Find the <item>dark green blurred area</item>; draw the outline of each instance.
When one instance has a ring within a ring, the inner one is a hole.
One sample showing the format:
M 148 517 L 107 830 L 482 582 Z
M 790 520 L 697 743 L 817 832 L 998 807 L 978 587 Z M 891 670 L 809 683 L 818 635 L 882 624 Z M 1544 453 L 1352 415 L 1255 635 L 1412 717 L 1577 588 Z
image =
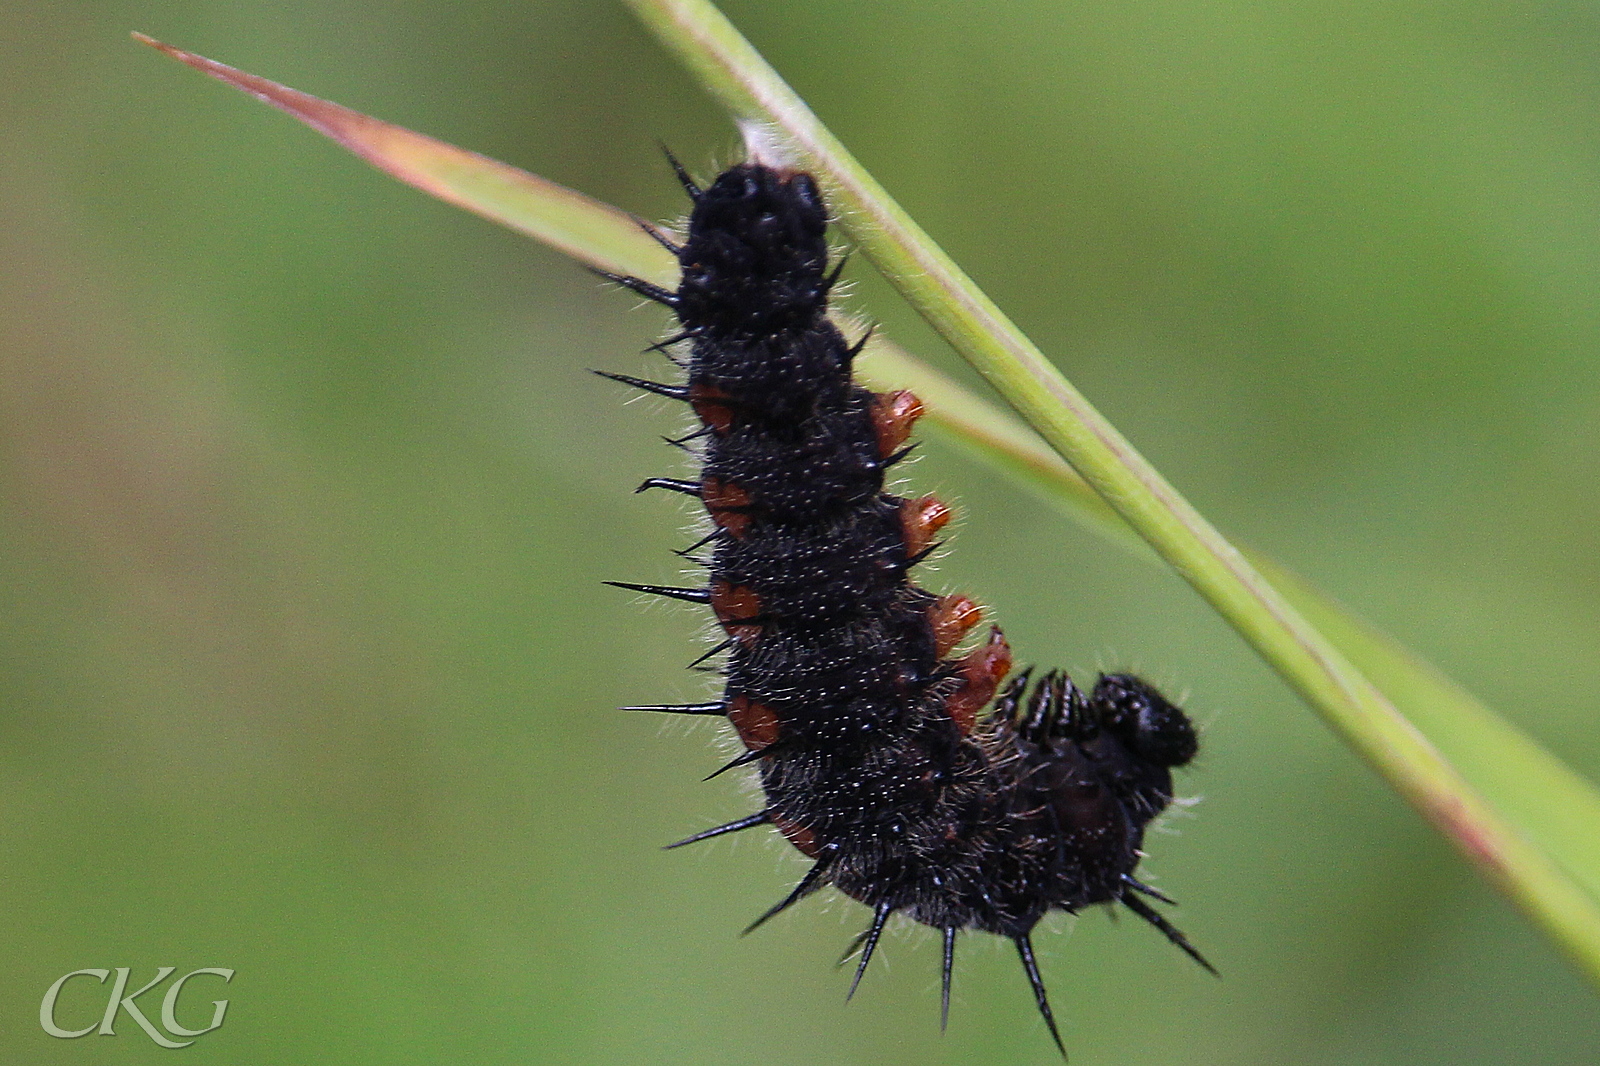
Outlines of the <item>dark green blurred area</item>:
M 133 29 L 519 164 L 652 218 L 684 206 L 654 144 L 665 140 L 703 174 L 735 155 L 733 130 L 617 5 L 601 2 L 48 4 L 22 0 L 0 20 L 0 847 L 0 1061 L 97 1064 L 168 1060 L 125 1016 L 114 1038 L 52 1039 L 38 1027 L 38 1001 L 54 978 L 79 967 L 234 967 L 228 1022 L 181 1054 L 200 1063 L 983 1063 L 1056 1061 L 1008 947 L 964 941 L 950 1033 L 937 1033 L 937 943 L 922 930 L 893 937 L 848 1010 L 833 960 L 867 915 L 854 903 L 813 901 L 744 941 L 736 935 L 803 867 L 786 846 L 754 838 L 664 854 L 658 844 L 752 808 L 736 782 L 697 782 L 724 758 L 713 731 L 613 712 L 623 703 L 703 696 L 696 614 L 634 605 L 600 581 L 672 579 L 689 512 L 628 490 L 677 462 L 657 440 L 681 415 L 625 396 L 584 368 L 638 372 L 663 320 L 556 255 L 379 176 L 285 118 L 129 42 Z M 1292 565 L 1437 664 L 1593 778 L 1600 770 L 1600 11 L 1580 4 L 740 3 L 726 10 L 900 199 L 1179 487 L 1222 527 Z M 1151 841 L 1147 871 L 1185 904 L 1175 918 L 1226 974 L 1215 983 L 1148 930 L 1092 912 L 1036 937 L 1074 1063 L 1587 1063 L 1600 1049 L 1600 1003 L 1529 927 L 1360 765 L 1181 583 L 1112 549 L 933 441 L 911 484 L 958 501 L 965 520 L 929 584 L 989 602 L 1023 659 L 1075 669 L 1136 668 L 1180 693 L 1206 728 L 1204 756 L 1182 785 L 1205 800 Z M 948 369 L 952 359 L 859 263 L 856 309 Z M 87 1025 L 106 999 L 88 980 L 63 1001 L 63 1020 Z M 197 985 L 182 1014 L 200 1025 L 214 986 Z

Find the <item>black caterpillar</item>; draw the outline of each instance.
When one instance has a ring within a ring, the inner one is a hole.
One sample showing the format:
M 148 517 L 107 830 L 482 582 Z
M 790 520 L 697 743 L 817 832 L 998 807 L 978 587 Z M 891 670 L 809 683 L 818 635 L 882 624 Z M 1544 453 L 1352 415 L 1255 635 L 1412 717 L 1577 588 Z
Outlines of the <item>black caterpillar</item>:
M 1046 673 L 1028 692 L 1029 671 L 999 689 L 1011 668 L 1011 652 L 999 629 L 958 659 L 950 654 L 983 613 L 964 595 L 937 597 L 911 583 L 909 571 L 930 553 L 949 510 L 932 496 L 908 501 L 884 492 L 885 472 L 901 458 L 921 405 L 910 392 L 874 394 L 852 382 L 852 363 L 866 339 L 850 344 L 827 316 L 828 295 L 840 272 L 829 266 L 826 207 L 810 175 L 753 161 L 733 166 L 702 190 L 672 161 L 693 206 L 683 245 L 646 226 L 680 260 L 682 281 L 674 292 L 633 277 L 604 276 L 675 311 L 682 329 L 653 349 L 688 343 L 687 381 L 677 385 L 606 373 L 606 377 L 689 404 L 702 426 L 677 444 L 697 440 L 703 468 L 695 481 L 652 477 L 642 485 L 696 496 L 710 515 L 712 530 L 688 552 L 709 549 L 707 585 L 687 588 L 613 582 L 617 587 L 710 606 L 726 634 L 725 694 L 713 703 L 629 708 L 728 717 L 747 750 L 717 772 L 757 763 L 766 806 L 748 817 L 692 835 L 671 848 L 761 825 L 772 825 L 815 863 L 788 895 L 750 925 L 751 930 L 828 883 L 873 909 L 872 922 L 859 938 L 853 995 L 890 915 L 898 911 L 943 932 L 941 1025 L 947 1022 L 955 933 L 971 928 L 1013 939 L 1050 1036 L 1065 1055 L 1029 938 L 1044 913 L 1119 901 L 1213 973 L 1211 965 L 1143 897 L 1173 902 L 1133 877 L 1145 828 L 1172 800 L 1171 770 L 1196 754 L 1196 734 L 1185 714 L 1136 676 L 1106 675 L 1086 694 L 1062 672 Z

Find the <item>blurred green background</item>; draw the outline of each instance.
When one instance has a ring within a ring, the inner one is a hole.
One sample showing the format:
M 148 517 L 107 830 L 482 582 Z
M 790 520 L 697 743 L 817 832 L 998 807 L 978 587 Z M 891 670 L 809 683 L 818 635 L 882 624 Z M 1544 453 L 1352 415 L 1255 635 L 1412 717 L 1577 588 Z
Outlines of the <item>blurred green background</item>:
M 285 118 L 128 41 L 134 29 L 532 169 L 651 218 L 684 208 L 654 143 L 663 139 L 703 175 L 736 155 L 733 130 L 617 4 L 596 1 L 19 3 L 0 22 L 0 914 L 0 1060 L 23 1063 L 143 1063 L 167 1059 L 125 1016 L 115 1038 L 52 1039 L 38 1027 L 38 1000 L 54 978 L 81 967 L 234 967 L 228 1022 L 181 1054 L 199 1064 L 1056 1062 L 1009 946 L 965 940 L 950 1033 L 937 1032 L 937 943 L 922 930 L 893 936 L 850 1008 L 832 961 L 867 915 L 858 904 L 817 899 L 743 941 L 735 934 L 804 868 L 796 853 L 755 836 L 665 854 L 658 844 L 751 809 L 735 781 L 698 782 L 723 759 L 712 729 L 614 712 L 624 702 L 703 697 L 694 612 L 639 607 L 600 581 L 672 579 L 689 513 L 672 500 L 629 495 L 640 477 L 678 469 L 657 438 L 681 417 L 585 373 L 658 367 L 636 351 L 666 324 L 561 257 L 383 178 Z M 1600 763 L 1600 11 L 1588 3 L 736 2 L 726 10 L 888 187 L 1190 498 L 1224 528 L 1295 567 L 1446 670 L 1593 778 Z M 1074 1063 L 1588 1063 L 1600 1055 L 1600 1003 L 1541 939 L 1352 757 L 1180 582 L 1109 547 L 934 441 L 910 481 L 958 502 L 964 521 L 930 584 L 991 603 L 1024 661 L 1137 670 L 1186 695 L 1207 747 L 1182 787 L 1205 800 L 1151 842 L 1147 871 L 1185 904 L 1175 918 L 1226 974 L 1214 982 L 1149 930 L 1092 912 L 1036 938 Z M 859 263 L 854 307 L 942 367 L 962 370 Z M 63 1000 L 63 1021 L 89 1024 L 106 993 L 87 979 Z M 181 1013 L 199 1025 L 213 991 L 200 980 Z

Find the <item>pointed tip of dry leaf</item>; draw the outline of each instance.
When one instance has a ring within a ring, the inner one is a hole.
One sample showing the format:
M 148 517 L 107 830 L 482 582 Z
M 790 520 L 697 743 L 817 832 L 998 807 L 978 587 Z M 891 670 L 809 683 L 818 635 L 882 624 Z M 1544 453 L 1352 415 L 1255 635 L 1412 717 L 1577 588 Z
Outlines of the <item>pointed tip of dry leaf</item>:
M 132 38 L 290 115 L 387 173 L 436 197 L 528 234 L 601 269 L 675 283 L 677 264 L 625 213 L 514 167 L 164 43 L 136 31 Z
M 210 72 L 209 68 L 222 66 L 195 54 L 184 51 L 139 31 L 131 31 L 130 36 L 134 41 L 151 47 L 171 57 L 196 68 Z

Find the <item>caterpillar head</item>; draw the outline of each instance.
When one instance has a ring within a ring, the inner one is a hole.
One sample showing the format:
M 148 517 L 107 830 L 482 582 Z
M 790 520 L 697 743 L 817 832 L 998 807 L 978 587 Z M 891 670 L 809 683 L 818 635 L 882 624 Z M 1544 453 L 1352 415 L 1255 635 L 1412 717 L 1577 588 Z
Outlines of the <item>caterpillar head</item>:
M 827 210 L 814 180 L 809 174 L 752 163 L 733 166 L 696 194 L 689 227 L 689 238 L 679 255 L 682 271 L 678 308 L 683 324 L 726 336 L 764 336 L 807 324 L 826 309 L 828 282 Z

